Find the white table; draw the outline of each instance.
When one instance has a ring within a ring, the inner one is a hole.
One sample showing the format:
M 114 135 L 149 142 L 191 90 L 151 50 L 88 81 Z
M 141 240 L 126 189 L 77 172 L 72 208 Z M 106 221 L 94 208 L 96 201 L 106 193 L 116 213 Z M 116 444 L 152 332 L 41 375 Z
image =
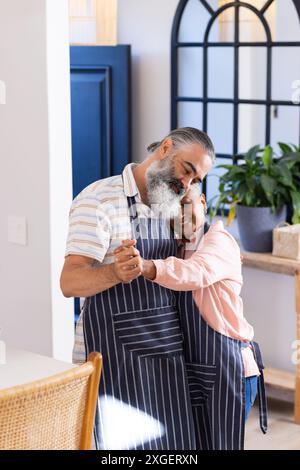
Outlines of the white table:
M 44 356 L 23 350 L 7 348 L 6 353 L 6 364 L 0 364 L 0 390 L 8 388 L 13 386 L 26 384 L 26 383 L 41 379 L 70 369 L 77 366 L 72 364 L 56 360 L 50 357 Z

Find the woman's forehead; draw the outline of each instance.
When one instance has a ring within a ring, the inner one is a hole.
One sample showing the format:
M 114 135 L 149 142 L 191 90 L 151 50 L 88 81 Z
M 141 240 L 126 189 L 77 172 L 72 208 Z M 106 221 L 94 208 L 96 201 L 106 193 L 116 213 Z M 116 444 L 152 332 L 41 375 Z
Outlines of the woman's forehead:
M 192 199 L 196 199 L 200 197 L 201 197 L 202 193 L 201 187 L 199 183 L 194 183 L 189 189 L 186 195 L 187 197 Z

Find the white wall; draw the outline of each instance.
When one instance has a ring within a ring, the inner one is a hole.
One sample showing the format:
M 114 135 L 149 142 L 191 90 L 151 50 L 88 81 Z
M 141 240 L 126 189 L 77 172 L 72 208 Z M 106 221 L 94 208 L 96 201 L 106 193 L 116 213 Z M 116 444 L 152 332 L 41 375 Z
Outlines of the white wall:
M 69 207 L 72 199 L 71 180 L 68 29 L 68 9 L 67 0 L 0 0 L 0 79 L 6 83 L 6 105 L 0 105 L 0 155 L 1 161 L 0 184 L 0 247 L 1 252 L 0 277 L 0 326 L 3 330 L 3 337 L 8 345 L 69 360 L 73 341 L 72 301 L 63 297 L 59 290 L 59 273 L 62 265 Z M 9 215 L 25 216 L 27 220 L 28 241 L 26 247 L 9 243 L 7 237 L 7 220 Z
M 152 141 L 160 138 L 170 130 L 170 39 L 172 22 L 178 2 L 177 0 L 154 0 L 147 2 L 136 0 L 120 0 L 118 7 L 118 38 L 120 44 L 128 43 L 132 45 L 133 63 L 132 91 L 133 115 L 133 159 L 138 162 L 145 157 L 145 146 Z M 285 276 L 244 268 L 244 281 L 243 296 L 246 316 L 256 329 L 256 336 L 263 349 L 265 362 L 269 365 L 293 371 L 294 367 L 291 363 L 291 344 L 295 336 L 295 315 L 293 279 Z M 290 24 L 298 24 L 298 20 L 292 22 L 285 12 L 286 0 L 279 0 L 280 8 L 284 9 L 280 12 L 281 30 L 277 32 L 279 40 L 286 31 L 290 31 Z M 197 40 L 193 34 L 192 22 L 196 19 L 195 10 L 188 13 L 190 19 L 185 30 L 181 32 L 181 40 Z M 188 85 L 197 89 L 201 78 L 201 72 L 196 68 L 190 73 L 191 79 Z M 218 128 L 216 119 L 213 134 L 220 136 L 219 142 L 226 138 L 226 122 L 221 123 Z M 180 124 L 197 125 L 197 118 L 194 119 L 195 113 L 191 108 L 186 110 L 184 116 L 190 120 Z M 288 63 L 295 63 L 297 52 L 288 50 L 286 59 Z M 192 62 L 196 60 L 201 66 L 201 58 L 186 54 L 183 60 Z M 223 73 L 219 77 L 224 80 L 228 71 L 226 67 L 227 60 L 224 56 Z M 200 3 L 196 0 L 189 0 L 195 4 L 192 8 L 198 8 Z M 256 79 L 257 69 L 252 71 Z M 199 35 L 201 31 L 201 23 L 199 23 Z
M 132 44 L 132 118 L 133 140 L 133 160 L 142 161 L 146 154 L 146 146 L 155 140 L 161 139 L 170 129 L 170 61 L 169 57 L 171 34 L 171 26 L 178 0 L 153 0 L 149 1 L 133 0 L 119 0 L 118 7 L 118 44 Z
M 50 226 L 51 291 L 52 337 L 52 355 L 59 359 L 71 360 L 71 354 L 74 338 L 74 305 L 72 299 L 65 299 L 60 291 L 59 281 L 62 265 L 64 261 L 65 244 L 68 228 L 68 218 L 69 210 L 72 199 L 72 168 L 71 145 L 70 88 L 69 37 L 68 18 L 69 12 L 67 0 L 47 0 L 47 58 L 48 112 L 49 158 L 50 202 L 49 210 Z

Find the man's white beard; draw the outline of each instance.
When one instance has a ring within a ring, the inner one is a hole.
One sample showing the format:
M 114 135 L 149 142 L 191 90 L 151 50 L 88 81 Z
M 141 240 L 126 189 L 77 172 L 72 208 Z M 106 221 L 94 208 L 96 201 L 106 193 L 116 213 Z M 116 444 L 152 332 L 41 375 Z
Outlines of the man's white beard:
M 156 161 L 151 164 L 146 173 L 146 180 L 148 201 L 151 208 L 156 215 L 159 214 L 161 218 L 170 219 L 176 217 L 180 214 L 181 208 L 180 202 L 184 194 L 176 194 L 174 190 L 172 190 L 167 179 L 174 177 L 171 159 L 166 161 Z M 165 177 L 167 181 L 164 180 Z
M 180 202 L 181 198 L 180 196 L 175 194 L 173 190 L 171 189 L 167 183 L 161 181 L 156 187 L 151 190 L 151 197 L 148 199 L 152 210 L 157 214 L 159 213 L 162 218 L 169 219 L 179 216 L 181 210 L 181 206 Z

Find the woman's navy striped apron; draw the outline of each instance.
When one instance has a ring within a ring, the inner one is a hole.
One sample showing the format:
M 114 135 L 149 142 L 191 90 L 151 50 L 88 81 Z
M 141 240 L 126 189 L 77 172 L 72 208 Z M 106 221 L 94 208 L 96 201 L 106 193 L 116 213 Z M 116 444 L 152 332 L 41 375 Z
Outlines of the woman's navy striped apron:
M 101 351 L 103 358 L 103 369 L 100 387 L 95 426 L 95 443 L 97 449 L 143 449 L 184 450 L 195 449 L 195 431 L 183 350 L 183 339 L 174 292 L 149 281 L 142 276 L 127 284 L 119 284 L 101 293 L 86 299 L 83 314 L 84 336 L 87 356 L 91 351 Z M 160 259 L 176 255 L 178 245 L 170 232 L 167 222 L 162 219 L 143 219 L 138 217 L 134 197 L 128 197 L 128 201 L 131 221 L 140 254 L 145 259 Z
M 178 304 L 182 331 L 184 336 L 184 350 L 194 418 L 196 437 L 196 448 L 206 450 L 242 450 L 244 446 L 245 414 L 245 401 L 244 368 L 241 351 L 242 346 L 249 345 L 238 340 L 227 337 L 215 331 L 203 320 L 195 303 L 191 292 L 179 292 L 178 297 Z M 267 431 L 267 413 L 263 374 L 263 367 L 260 351 L 257 343 L 252 343 L 256 360 L 261 374 L 258 381 L 258 388 L 260 415 L 260 425 L 263 432 Z

